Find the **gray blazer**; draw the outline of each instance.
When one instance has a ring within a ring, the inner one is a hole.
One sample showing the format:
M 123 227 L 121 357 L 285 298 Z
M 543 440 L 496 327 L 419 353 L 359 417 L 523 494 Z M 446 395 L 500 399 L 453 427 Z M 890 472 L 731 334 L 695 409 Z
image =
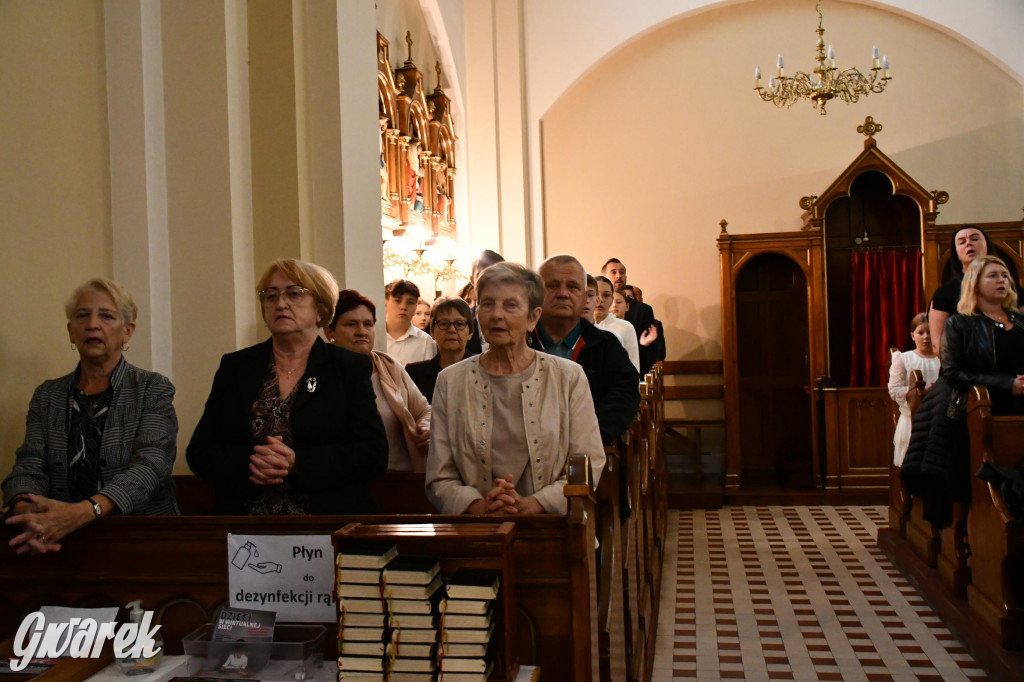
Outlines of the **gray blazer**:
M 152 515 L 176 515 L 180 513 L 175 497 L 172 470 L 176 454 L 177 418 L 173 407 L 174 387 L 167 377 L 132 366 L 122 358 L 111 375 L 112 401 L 104 429 L 100 451 L 100 466 L 104 486 L 97 492 L 109 498 L 121 514 Z M 77 376 L 74 372 L 61 378 L 44 382 L 34 392 L 27 415 L 25 440 L 17 452 L 14 468 L 2 484 L 4 499 L 9 500 L 20 493 L 32 493 L 67 502 L 78 502 L 68 499 L 67 457 L 69 418 L 69 395 Z

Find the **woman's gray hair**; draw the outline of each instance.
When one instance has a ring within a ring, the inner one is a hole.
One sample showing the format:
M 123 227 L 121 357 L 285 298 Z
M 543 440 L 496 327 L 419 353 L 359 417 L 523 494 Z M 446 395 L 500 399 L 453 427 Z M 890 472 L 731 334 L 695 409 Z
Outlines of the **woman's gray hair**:
M 521 265 L 507 261 L 503 261 L 487 267 L 479 276 L 476 284 L 477 300 L 478 304 L 483 300 L 485 288 L 490 285 L 499 284 L 515 284 L 521 286 L 525 292 L 530 310 L 543 306 L 545 292 L 543 281 L 539 274 Z
M 138 309 L 130 293 L 123 286 L 112 280 L 102 277 L 94 277 L 77 287 L 65 302 L 65 312 L 67 320 L 71 320 L 81 295 L 86 291 L 105 293 L 110 296 L 120 314 L 125 325 L 135 322 L 138 313 Z

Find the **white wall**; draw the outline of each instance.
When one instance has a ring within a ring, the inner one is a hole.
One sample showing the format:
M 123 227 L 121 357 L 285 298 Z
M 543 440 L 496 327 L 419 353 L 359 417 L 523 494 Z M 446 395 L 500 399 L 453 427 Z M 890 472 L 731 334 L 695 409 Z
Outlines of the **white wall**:
M 608 56 L 584 75 L 547 110 L 541 120 L 545 235 L 544 252 L 573 252 L 593 271 L 612 255 L 622 259 L 665 325 L 669 358 L 721 358 L 721 308 L 716 240 L 721 218 L 728 219 L 731 234 L 797 230 L 802 225 L 799 197 L 821 193 L 861 151 L 863 139 L 854 129 L 870 114 L 884 127 L 877 137 L 879 147 L 928 189 L 949 190 L 952 200 L 941 208 L 940 222 L 1020 220 L 1024 181 L 1024 88 L 1003 68 L 947 32 L 876 7 L 847 3 L 833 7 L 826 17 L 826 40 L 835 44 L 840 66 L 868 64 L 873 42 L 886 49 L 896 71 L 888 90 L 849 105 L 833 101 L 821 117 L 804 101 L 786 111 L 762 102 L 753 91 L 753 65 L 760 63 L 766 77 L 779 49 L 785 50 L 790 68 L 809 67 L 815 35 L 807 29 L 807 3 L 802 0 L 734 4 L 664 24 Z M 731 49 L 721 49 L 726 35 Z

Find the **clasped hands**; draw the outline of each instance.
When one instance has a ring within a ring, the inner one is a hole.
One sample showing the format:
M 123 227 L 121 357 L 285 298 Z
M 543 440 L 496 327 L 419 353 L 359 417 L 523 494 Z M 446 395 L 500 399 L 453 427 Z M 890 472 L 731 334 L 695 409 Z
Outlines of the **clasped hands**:
M 59 551 L 61 547 L 59 540 L 90 522 L 95 517 L 89 502 L 67 503 L 34 494 L 26 494 L 23 500 L 15 505 L 17 512 L 7 518 L 6 523 L 10 525 L 20 525 L 23 531 L 10 540 L 9 545 L 16 549 L 17 554 L 42 554 Z
M 521 497 L 515 489 L 511 474 L 507 474 L 504 478 L 494 478 L 494 486 L 486 495 L 484 499 L 474 501 L 467 510 L 468 513 L 506 514 L 539 514 L 544 512 L 543 508 L 534 496 Z
M 283 483 L 285 478 L 295 465 L 295 453 L 293 449 L 284 443 L 279 436 L 268 436 L 266 445 L 256 445 L 250 459 L 250 480 L 257 485 L 278 485 Z
M 1015 378 L 1011 388 L 1011 394 L 1015 396 L 1019 396 L 1024 395 L 1024 375 L 1017 375 Z

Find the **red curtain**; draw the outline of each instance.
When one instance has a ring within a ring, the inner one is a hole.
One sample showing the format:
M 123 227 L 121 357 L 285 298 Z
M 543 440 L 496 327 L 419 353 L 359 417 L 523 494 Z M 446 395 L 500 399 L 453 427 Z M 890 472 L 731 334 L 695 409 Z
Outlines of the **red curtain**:
M 921 267 L 921 252 L 917 250 L 852 252 L 852 339 L 850 387 L 887 386 L 888 348 L 893 347 L 904 349 L 908 346 L 909 325 L 913 316 L 923 310 Z

